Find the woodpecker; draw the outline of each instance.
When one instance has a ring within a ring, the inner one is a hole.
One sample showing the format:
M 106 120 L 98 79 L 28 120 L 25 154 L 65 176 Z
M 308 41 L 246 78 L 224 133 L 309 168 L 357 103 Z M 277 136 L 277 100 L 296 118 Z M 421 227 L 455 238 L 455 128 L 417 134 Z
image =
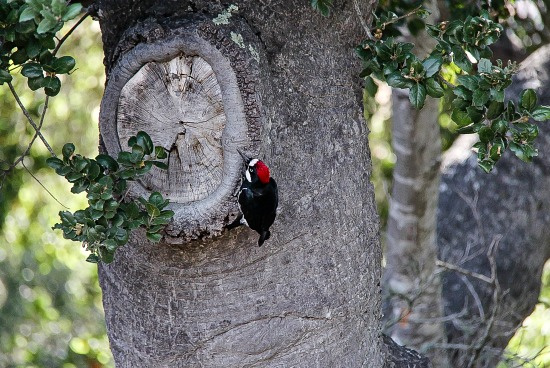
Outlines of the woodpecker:
M 265 163 L 256 158 L 250 158 L 238 149 L 238 151 L 244 161 L 244 168 L 240 190 L 238 194 L 238 201 L 242 213 L 229 228 L 235 227 L 244 224 L 259 233 L 258 246 L 262 246 L 265 240 L 269 239 L 271 234 L 269 230 L 275 219 L 278 202 L 278 192 L 277 185 L 274 179 L 270 177 L 269 169 Z

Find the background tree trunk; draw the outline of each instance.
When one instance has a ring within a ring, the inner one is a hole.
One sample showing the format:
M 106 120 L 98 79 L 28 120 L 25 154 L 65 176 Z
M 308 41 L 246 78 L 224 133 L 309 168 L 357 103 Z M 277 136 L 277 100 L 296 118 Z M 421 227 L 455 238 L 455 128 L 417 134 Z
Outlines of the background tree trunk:
M 439 276 L 435 275 L 437 254 L 436 229 L 437 190 L 439 183 L 439 168 L 441 156 L 440 130 L 438 120 L 440 100 L 428 97 L 422 110 L 417 110 L 409 103 L 408 90 L 392 90 L 392 147 L 398 160 L 394 169 L 387 232 L 386 266 L 384 272 L 383 292 L 385 321 L 388 326 L 387 331 L 396 341 L 426 353 L 433 344 L 446 340 L 442 321 L 443 309 L 441 302 L 441 286 Z M 406 41 L 415 43 L 419 58 L 427 55 L 437 42 L 423 31 L 416 37 L 408 36 Z M 432 350 L 429 355 L 435 367 L 448 367 L 447 356 Z M 431 12 L 428 23 L 435 23 L 439 16 L 437 1 L 431 1 L 428 6 Z
M 246 228 L 221 232 L 221 224 L 229 222 L 216 211 L 212 221 L 205 229 L 186 232 L 190 224 L 182 216 L 174 225 L 166 239 L 172 243 L 181 242 L 182 238 L 200 238 L 184 244 L 151 244 L 141 236 L 132 237 L 130 244 L 117 252 L 114 264 L 99 266 L 109 338 L 118 367 L 229 367 L 258 366 L 381 367 L 384 359 L 380 334 L 380 248 L 373 190 L 369 180 L 370 164 L 365 125 L 361 117 L 358 61 L 353 54 L 353 46 L 360 41 L 361 29 L 351 1 L 335 3 L 331 17 L 325 18 L 312 10 L 309 3 L 302 0 L 279 2 L 249 0 L 234 2 L 238 10 L 208 1 L 99 1 L 99 13 L 103 36 L 108 81 L 107 88 L 128 76 L 117 74 L 121 63 L 132 52 L 139 57 L 141 48 L 170 38 L 175 43 L 187 41 L 175 30 L 195 28 L 197 37 L 215 47 L 232 66 L 242 98 L 247 130 L 243 142 L 269 164 L 280 189 L 280 212 L 272 230 L 273 236 L 261 249 L 256 246 L 257 234 Z M 108 122 L 102 121 L 102 138 L 108 148 L 117 140 L 116 131 L 105 131 Z M 102 117 L 110 115 L 116 107 L 116 100 L 110 99 L 102 105 Z M 240 107 L 223 101 L 226 113 Z M 371 1 L 362 11 L 369 15 L 373 6 Z M 228 167 L 233 148 L 222 151 L 228 156 Z M 230 216 L 232 208 L 220 209 Z M 226 148 L 238 143 L 228 141 Z
M 480 280 L 451 271 L 443 272 L 443 294 L 446 316 L 454 316 L 447 325 L 449 342 L 465 348 L 453 350 L 453 366 L 466 366 L 473 354 L 480 354 L 475 367 L 494 367 L 511 338 L 525 317 L 531 313 L 538 299 L 543 265 L 550 255 L 550 235 L 547 229 L 550 225 L 550 127 L 542 122 L 536 144 L 540 155 L 529 164 L 520 161 L 508 152 L 498 163 L 492 173 L 486 174 L 478 168 L 474 155 L 469 155 L 467 160 L 457 160 L 445 167 L 441 185 L 438 218 L 438 240 L 441 259 L 469 270 L 490 276 L 490 263 L 486 253 L 491 244 L 497 242 L 498 246 L 495 256 L 498 280 L 502 291 L 498 296 L 498 307 L 495 311 L 494 287 Z M 545 46 L 534 53 L 523 62 L 508 95 L 516 100 L 523 88 L 534 88 L 537 92 L 540 104 L 550 104 L 550 46 Z

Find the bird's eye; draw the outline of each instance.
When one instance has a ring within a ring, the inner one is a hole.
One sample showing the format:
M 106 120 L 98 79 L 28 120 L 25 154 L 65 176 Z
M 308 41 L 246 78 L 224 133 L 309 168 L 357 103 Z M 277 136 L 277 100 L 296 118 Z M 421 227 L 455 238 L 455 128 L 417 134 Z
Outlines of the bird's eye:
M 250 167 L 249 172 L 252 173 L 253 171 L 252 167 L 251 169 Z

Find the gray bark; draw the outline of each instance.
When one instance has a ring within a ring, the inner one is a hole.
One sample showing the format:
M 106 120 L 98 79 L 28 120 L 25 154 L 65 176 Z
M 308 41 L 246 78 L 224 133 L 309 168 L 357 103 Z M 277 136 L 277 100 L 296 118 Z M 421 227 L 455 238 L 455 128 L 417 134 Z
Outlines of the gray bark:
M 443 274 L 443 294 L 446 315 L 450 316 L 466 312 L 464 317 L 455 316 L 447 325 L 449 343 L 463 344 L 472 348 L 453 351 L 453 366 L 464 366 L 477 349 L 480 357 L 474 367 L 493 367 L 522 320 L 532 312 L 540 291 L 540 279 L 543 266 L 550 255 L 550 234 L 547 230 L 550 225 L 550 131 L 548 123 L 541 123 L 536 145 L 539 149 L 539 156 L 529 164 L 523 163 L 508 152 L 491 174 L 486 174 L 477 168 L 476 160 L 471 154 L 466 161 L 452 163 L 445 168 L 440 189 L 440 197 L 438 217 L 438 240 L 441 259 L 475 272 L 490 276 L 489 260 L 486 254 L 491 242 L 499 242 L 496 255 L 497 275 L 501 290 L 497 312 L 491 325 L 491 317 L 494 306 L 494 287 L 475 278 L 448 271 Z M 539 95 L 541 104 L 550 104 L 550 46 L 538 50 L 525 60 L 509 94 L 516 99 L 523 88 L 534 88 Z
M 441 318 L 443 311 L 441 300 L 441 286 L 439 277 L 435 275 L 437 254 L 436 223 L 437 196 L 433 195 L 437 190 L 439 182 L 439 167 L 441 156 L 440 131 L 438 122 L 439 108 L 439 99 L 428 98 L 422 110 L 415 110 L 409 102 L 408 91 L 394 90 L 392 102 L 392 147 L 397 158 L 394 170 L 387 232 L 386 264 L 383 285 L 386 323 L 391 326 L 386 330 L 396 341 L 426 353 L 433 344 L 443 342 L 445 338 L 444 330 Z M 426 55 L 437 42 L 423 32 L 416 37 L 409 36 L 407 40 L 416 44 L 420 57 Z M 430 358 L 435 366 L 442 367 L 449 365 L 446 355 L 431 351 Z M 438 17 L 438 9 L 436 1 L 431 1 L 432 14 L 428 22 L 434 24 Z
M 138 69 L 139 63 L 166 62 L 174 58 L 174 49 L 188 56 L 208 57 L 206 50 L 214 47 L 223 59 L 208 62 L 214 70 L 222 64 L 231 66 L 215 75 L 219 81 L 234 73 L 233 86 L 238 86 L 241 106 L 222 88 L 223 107 L 228 119 L 221 136 L 223 170 L 221 182 L 228 182 L 196 201 L 185 202 L 181 192 L 174 196 L 176 218 L 160 245 L 152 245 L 139 233 L 115 255 L 114 264 L 99 266 L 109 338 L 117 367 L 382 367 L 385 353 L 380 335 L 380 248 L 373 190 L 369 180 L 370 162 L 365 128 L 360 109 L 359 63 L 353 56 L 353 46 L 360 40 L 361 29 L 351 1 L 336 2 L 330 19 L 313 12 L 308 1 L 237 1 L 238 10 L 225 23 L 219 15 L 228 10 L 216 2 L 204 1 L 100 1 L 99 15 L 102 28 L 108 76 L 105 98 L 102 105 L 101 131 L 105 149 L 113 155 L 123 143 L 124 134 L 115 129 L 120 90 Z M 258 155 L 269 165 L 280 189 L 280 211 L 269 240 L 261 249 L 256 246 L 257 234 L 247 228 L 223 230 L 234 212 L 232 192 L 237 188 L 235 151 L 239 147 Z M 230 124 L 237 129 L 244 123 L 244 134 L 233 140 Z M 149 191 L 146 184 L 136 183 L 131 195 Z M 165 132 L 154 139 L 169 142 L 177 132 Z M 165 52 L 143 58 L 144 53 L 166 48 Z M 153 130 L 171 122 L 150 123 Z M 232 109 L 244 119 L 228 117 Z M 157 111 L 166 108 L 161 104 L 151 108 Z M 166 190 L 161 181 L 155 183 L 162 190 Z M 127 122 L 138 126 L 138 118 Z M 370 15 L 371 4 L 363 12 Z

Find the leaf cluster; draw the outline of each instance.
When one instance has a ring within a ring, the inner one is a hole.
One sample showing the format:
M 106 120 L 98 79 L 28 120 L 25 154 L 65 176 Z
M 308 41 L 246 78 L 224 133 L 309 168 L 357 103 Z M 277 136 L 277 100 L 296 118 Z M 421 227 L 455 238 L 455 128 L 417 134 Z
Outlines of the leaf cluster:
M 478 133 L 480 141 L 476 145 L 480 167 L 487 172 L 491 170 L 506 148 L 510 148 L 521 160 L 530 161 L 537 153 L 532 144 L 538 133 L 538 128 L 529 120 L 544 121 L 550 119 L 549 107 L 536 105 L 536 93 L 532 90 L 523 91 L 519 102 L 509 102 L 505 105 L 505 89 L 511 84 L 512 76 L 517 70 L 517 65 L 510 63 L 505 67 L 499 59 L 495 66 L 489 59 L 492 55 L 489 45 L 497 41 L 502 31 L 502 26 L 491 20 L 487 12 L 482 12 L 480 16 L 469 16 L 464 20 L 456 20 L 435 25 L 426 25 L 426 32 L 437 41 L 437 45 L 431 53 L 422 60 L 413 53 L 414 44 L 405 42 L 399 42 L 393 37 L 384 37 L 383 28 L 377 28 L 373 39 L 367 39 L 355 50 L 363 62 L 365 67 L 359 76 L 365 78 L 367 91 L 371 94 L 375 93 L 376 85 L 371 77 L 387 82 L 393 88 L 408 88 L 410 102 L 417 109 L 422 108 L 427 96 L 439 98 L 444 96 L 447 90 L 452 92 L 453 98 L 451 118 L 459 125 L 458 134 Z M 459 68 L 460 74 L 457 78 L 458 85 L 454 85 L 443 77 L 442 68 L 446 65 L 453 65 Z M 382 26 L 398 18 L 396 14 L 390 15 Z
M 147 133 L 140 131 L 127 142 L 132 151 L 121 151 L 116 160 L 107 154 L 100 154 L 94 159 L 87 158 L 75 153 L 75 146 L 71 143 L 64 144 L 62 151 L 63 159 L 52 157 L 47 159 L 47 163 L 59 175 L 63 176 L 73 185 L 71 192 L 75 193 L 86 192 L 89 206 L 85 209 L 74 212 L 64 211 L 59 212 L 61 221 L 52 228 L 62 230 L 64 238 L 82 242 L 91 253 L 86 261 L 98 263 L 100 260 L 106 263 L 112 262 L 116 249 L 127 243 L 130 231 L 141 227 L 145 229 L 149 241 L 158 242 L 162 239 L 161 230 L 173 218 L 174 212 L 164 208 L 170 203 L 158 192 L 153 192 L 148 199 L 141 197 L 135 202 L 125 201 L 128 182 L 144 175 L 154 166 L 167 170 L 167 165 L 161 161 L 167 157 L 166 151 L 160 146 L 154 147 L 152 140 Z
M 74 18 L 81 12 L 82 6 L 78 3 L 68 5 L 65 0 L 0 0 L 0 85 L 6 82 L 11 82 L 13 71 L 21 67 L 21 74 L 28 78 L 28 86 L 33 91 L 42 88 L 48 96 L 54 96 L 58 94 L 61 86 L 61 80 L 55 75 L 71 73 L 75 65 L 75 59 L 69 56 L 56 57 L 54 49 L 56 49 L 56 34 L 63 26 L 65 22 Z

